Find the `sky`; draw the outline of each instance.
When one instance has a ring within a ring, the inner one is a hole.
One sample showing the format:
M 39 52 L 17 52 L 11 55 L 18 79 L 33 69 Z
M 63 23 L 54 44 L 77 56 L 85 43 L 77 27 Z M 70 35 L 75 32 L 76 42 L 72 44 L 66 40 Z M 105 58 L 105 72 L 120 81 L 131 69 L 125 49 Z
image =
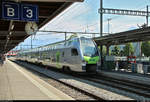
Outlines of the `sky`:
M 84 2 L 81 2 L 75 3 L 51 21 L 48 23 L 43 27 L 39 30 L 59 31 L 74 32 L 91 32 L 98 33 L 100 32 L 99 27 L 100 20 L 100 16 L 98 12 L 98 10 L 100 7 L 100 0 L 84 0 Z M 139 28 L 138 27 L 138 25 L 141 25 L 147 22 L 145 17 L 129 16 L 112 15 L 108 14 L 104 14 L 103 19 L 103 29 L 104 33 L 107 33 L 108 31 L 108 19 L 110 19 L 111 17 L 110 24 L 110 33 L 115 33 L 130 30 Z M 146 5 L 150 5 L 150 0 L 103 0 L 103 7 L 106 8 L 124 9 L 135 10 L 146 10 Z M 32 37 L 33 39 L 32 43 L 33 47 L 41 46 L 44 45 L 64 40 L 64 34 L 48 33 L 42 33 L 40 32 L 33 36 Z M 30 46 L 23 46 L 24 45 L 31 45 L 31 37 L 28 37 L 25 41 L 18 45 L 21 45 L 25 48 L 30 48 Z M 20 46 L 19 46 L 15 48 L 18 49 L 22 46 Z M 99 36 L 101 35 L 97 35 L 95 36 Z

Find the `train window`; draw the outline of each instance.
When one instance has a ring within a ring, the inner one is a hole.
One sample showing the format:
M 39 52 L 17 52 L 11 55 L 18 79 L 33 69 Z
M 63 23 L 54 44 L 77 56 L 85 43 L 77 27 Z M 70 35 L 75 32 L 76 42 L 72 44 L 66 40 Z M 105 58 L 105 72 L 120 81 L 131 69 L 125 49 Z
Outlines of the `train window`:
M 62 52 L 62 57 L 64 57 L 64 52 Z
M 71 48 L 71 55 L 74 56 L 78 56 L 78 52 L 77 49 L 73 48 L 72 50 Z
M 67 42 L 67 46 L 70 46 L 72 44 L 72 40 L 70 40 Z
M 79 39 L 77 38 L 76 37 L 74 41 L 76 42 L 79 42 Z
M 67 41 L 66 41 L 66 45 L 67 47 L 69 42 Z

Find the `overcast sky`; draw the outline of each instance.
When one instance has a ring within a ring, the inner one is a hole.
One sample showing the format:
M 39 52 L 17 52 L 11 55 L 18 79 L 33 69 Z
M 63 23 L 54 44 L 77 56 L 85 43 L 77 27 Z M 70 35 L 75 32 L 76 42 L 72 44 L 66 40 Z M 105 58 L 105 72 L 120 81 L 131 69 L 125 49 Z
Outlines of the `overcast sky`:
M 79 32 L 95 32 L 99 33 L 99 15 L 98 10 L 100 6 L 100 0 L 84 0 L 84 2 L 75 3 L 67 9 L 62 13 L 55 18 L 43 27 L 42 30 L 62 31 L 66 31 L 66 32 L 70 31 Z M 110 18 L 112 19 L 110 22 L 110 32 L 113 33 L 120 32 L 124 31 L 138 28 L 137 24 L 140 25 L 144 24 L 146 21 L 145 17 L 125 16 L 111 15 L 105 14 L 104 17 L 104 32 L 107 33 L 108 31 L 108 20 L 106 19 Z M 146 5 L 150 5 L 150 0 L 103 0 L 104 9 L 105 8 L 111 8 L 138 10 L 146 10 Z M 39 33 L 41 34 L 39 35 L 33 36 L 33 45 L 44 45 L 48 44 L 62 40 L 64 40 L 64 35 L 62 34 L 56 34 L 48 33 L 50 35 L 43 35 L 47 33 Z M 29 45 L 31 44 L 30 37 L 24 41 L 21 45 Z

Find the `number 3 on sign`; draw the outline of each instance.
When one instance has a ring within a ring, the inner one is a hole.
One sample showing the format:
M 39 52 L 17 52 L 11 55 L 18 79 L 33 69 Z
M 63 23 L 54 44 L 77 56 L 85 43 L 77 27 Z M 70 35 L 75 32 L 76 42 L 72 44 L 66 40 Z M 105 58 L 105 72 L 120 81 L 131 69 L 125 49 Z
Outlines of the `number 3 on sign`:
M 21 7 L 22 18 L 21 19 L 25 21 L 38 21 L 38 6 L 36 5 L 34 5 L 22 4 Z
M 27 10 L 27 15 L 25 15 L 29 18 L 32 18 L 33 16 L 33 11 L 30 9 Z

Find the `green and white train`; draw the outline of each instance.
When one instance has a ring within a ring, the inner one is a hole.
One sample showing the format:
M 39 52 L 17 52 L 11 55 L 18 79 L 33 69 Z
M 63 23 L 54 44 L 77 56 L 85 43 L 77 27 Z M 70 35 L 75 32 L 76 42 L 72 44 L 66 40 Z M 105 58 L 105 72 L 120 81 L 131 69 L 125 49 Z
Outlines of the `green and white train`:
M 20 51 L 17 55 L 17 59 L 26 61 L 34 63 L 37 63 L 53 67 L 65 70 L 69 70 L 79 72 L 97 72 L 99 69 L 101 64 L 100 57 L 100 53 L 98 48 L 95 42 L 90 38 L 74 36 L 67 40 L 43 46 L 36 48 L 31 49 L 23 51 Z

